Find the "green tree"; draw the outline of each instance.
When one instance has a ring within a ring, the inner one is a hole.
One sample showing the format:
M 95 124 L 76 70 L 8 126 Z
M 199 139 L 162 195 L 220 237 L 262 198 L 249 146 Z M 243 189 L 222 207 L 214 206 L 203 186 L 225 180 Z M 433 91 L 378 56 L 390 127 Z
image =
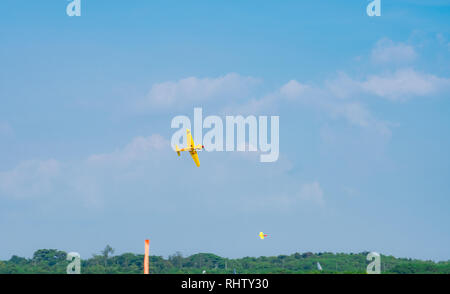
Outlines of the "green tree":
M 115 250 L 109 245 L 106 245 L 106 246 L 101 252 L 102 255 L 104 260 L 104 265 L 105 269 L 107 267 L 107 263 L 110 255 L 114 254 Z

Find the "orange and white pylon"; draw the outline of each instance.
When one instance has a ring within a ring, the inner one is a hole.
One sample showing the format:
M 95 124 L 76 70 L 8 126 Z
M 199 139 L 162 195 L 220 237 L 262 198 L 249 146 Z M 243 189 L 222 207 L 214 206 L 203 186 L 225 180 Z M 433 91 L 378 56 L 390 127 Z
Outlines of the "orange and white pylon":
M 145 240 L 145 246 L 144 263 L 144 274 L 149 274 L 149 244 L 150 240 Z

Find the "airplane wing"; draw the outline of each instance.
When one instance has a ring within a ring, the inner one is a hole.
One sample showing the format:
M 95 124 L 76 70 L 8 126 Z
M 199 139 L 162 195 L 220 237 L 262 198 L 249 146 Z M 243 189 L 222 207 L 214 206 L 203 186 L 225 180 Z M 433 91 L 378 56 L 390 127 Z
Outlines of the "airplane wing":
M 194 143 L 192 136 L 192 135 L 189 129 L 187 129 L 187 145 L 188 149 L 189 147 L 193 148 L 195 146 Z
M 200 166 L 199 157 L 198 158 L 198 153 L 194 150 L 195 151 L 191 152 L 190 153 L 193 159 L 197 166 L 198 167 Z
M 199 157 L 198 159 L 198 154 L 195 149 L 195 147 L 196 147 L 191 133 L 189 129 L 186 130 L 187 136 L 187 148 L 183 148 L 183 149 L 179 151 L 189 151 L 193 159 L 197 166 L 198 167 L 200 166 Z

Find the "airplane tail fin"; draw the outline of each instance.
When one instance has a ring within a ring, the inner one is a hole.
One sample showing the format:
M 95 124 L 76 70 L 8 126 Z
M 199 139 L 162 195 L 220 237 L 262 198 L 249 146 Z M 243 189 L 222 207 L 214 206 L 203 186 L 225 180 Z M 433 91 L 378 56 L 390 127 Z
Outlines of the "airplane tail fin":
M 177 145 L 175 145 L 177 154 L 178 154 L 179 157 L 180 155 L 180 150 Z

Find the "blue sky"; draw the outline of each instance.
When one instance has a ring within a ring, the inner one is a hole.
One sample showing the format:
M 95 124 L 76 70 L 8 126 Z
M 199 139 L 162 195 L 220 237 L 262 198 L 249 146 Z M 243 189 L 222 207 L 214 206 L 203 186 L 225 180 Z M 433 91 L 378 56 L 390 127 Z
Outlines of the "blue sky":
M 450 96 L 450 6 L 447 1 L 382 1 L 381 17 L 366 16 L 367 1 L 156 1 L 118 1 L 82 0 L 82 16 L 67 17 L 65 0 L 39 1 L 7 1 L 2 2 L 0 25 L 0 231 L 0 259 L 8 259 L 12 255 L 31 256 L 36 249 L 51 248 L 80 252 L 82 257 L 89 257 L 109 243 L 118 253 L 143 251 L 144 239 L 151 238 L 151 254 L 166 256 L 180 250 L 185 255 L 201 252 L 210 252 L 229 257 L 288 254 L 309 251 L 353 252 L 374 251 L 395 256 L 439 260 L 450 260 L 450 181 Z M 194 107 L 202 107 L 205 115 L 280 115 L 280 159 L 274 163 L 260 163 L 254 154 L 238 152 L 202 152 L 200 169 L 185 155 L 180 160 L 170 148 L 170 139 L 175 130 L 169 127 L 175 115 L 193 116 Z M 257 238 L 261 230 L 271 236 L 263 241 Z

